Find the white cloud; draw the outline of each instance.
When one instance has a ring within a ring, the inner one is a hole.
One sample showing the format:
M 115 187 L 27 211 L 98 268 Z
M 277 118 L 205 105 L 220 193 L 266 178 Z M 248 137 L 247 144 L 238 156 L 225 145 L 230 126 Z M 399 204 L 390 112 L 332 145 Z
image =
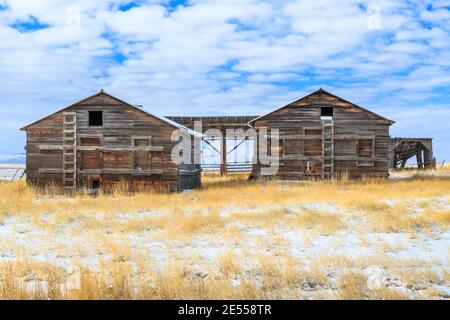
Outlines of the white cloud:
M 429 110 L 448 110 L 450 81 L 450 44 L 449 1 L 433 1 L 419 0 L 414 4 L 407 1 L 382 0 L 374 2 L 350 0 L 281 1 L 269 0 L 190 0 L 189 6 L 167 7 L 169 1 L 146 1 L 140 6 L 119 12 L 118 7 L 130 2 L 123 0 L 76 1 L 54 0 L 2 0 L 9 9 L 0 11 L 0 93 L 2 100 L 0 115 L 8 120 L 9 127 L 0 133 L 10 133 L 11 129 L 39 117 L 95 91 L 102 87 L 130 102 L 142 104 L 161 114 L 261 114 L 287 103 L 319 86 L 323 86 L 374 111 L 400 110 L 399 114 L 393 114 L 404 134 L 411 134 L 423 116 L 410 110 L 427 110 L 427 124 L 436 123 L 446 126 L 441 114 Z M 21 32 L 10 25 L 19 22 L 32 22 L 31 17 L 50 27 L 31 32 Z M 0 143 L 0 154 L 21 151 L 22 139 L 14 132 L 14 138 Z M 368 28 L 368 20 L 374 17 L 366 10 L 371 4 L 379 7 L 379 28 Z M 443 141 L 444 132 L 439 130 L 437 150 L 449 158 L 450 152 Z M 79 9 L 79 19 L 73 19 L 74 7 Z

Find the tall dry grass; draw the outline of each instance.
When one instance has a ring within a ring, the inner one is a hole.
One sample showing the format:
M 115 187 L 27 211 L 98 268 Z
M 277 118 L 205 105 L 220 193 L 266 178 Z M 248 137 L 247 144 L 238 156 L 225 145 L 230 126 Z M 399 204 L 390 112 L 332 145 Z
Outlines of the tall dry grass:
M 56 231 L 55 226 L 59 224 L 71 225 L 75 221 L 82 228 L 103 230 L 112 229 L 129 232 L 134 231 L 160 230 L 170 237 L 177 237 L 205 232 L 230 232 L 229 221 L 241 221 L 254 227 L 274 228 L 281 225 L 314 230 L 328 234 L 336 232 L 347 226 L 349 217 L 357 216 L 371 226 L 370 230 L 377 232 L 413 232 L 419 229 L 429 229 L 435 226 L 445 229 L 449 226 L 450 220 L 448 207 L 437 208 L 432 206 L 436 198 L 449 199 L 450 179 L 438 177 L 424 177 L 407 180 L 368 180 L 359 182 L 341 181 L 333 181 L 288 183 L 284 182 L 248 182 L 243 174 L 224 179 L 219 177 L 204 177 L 204 188 L 187 194 L 166 194 L 143 192 L 130 194 L 122 188 L 110 193 L 101 193 L 96 197 L 84 194 L 76 194 L 72 196 L 61 195 L 58 189 L 51 186 L 42 191 L 28 186 L 23 182 L 5 183 L 0 185 L 0 222 L 7 217 L 28 217 L 40 227 Z M 342 211 L 334 214 L 321 208 L 304 207 L 305 204 L 331 204 Z M 430 203 L 423 201 L 417 204 L 423 212 L 412 215 L 408 203 L 416 203 L 418 199 L 430 199 Z M 134 218 L 126 221 L 105 218 L 126 212 Z M 146 216 L 138 216 L 144 212 L 153 213 Z M 49 215 L 50 219 L 41 219 L 42 215 Z
M 393 279 L 383 278 L 380 286 L 372 287 L 367 274 L 363 271 L 371 261 L 339 260 L 339 268 L 329 269 L 329 266 L 319 264 L 308 267 L 300 260 L 287 256 L 270 257 L 261 255 L 252 257 L 254 263 L 246 267 L 242 259 L 231 253 L 224 253 L 211 268 L 210 272 L 201 273 L 184 264 L 171 261 L 162 265 L 160 269 L 150 269 L 144 266 L 139 267 L 127 261 L 117 261 L 106 263 L 98 270 L 94 271 L 84 267 L 78 267 L 67 270 L 50 264 L 23 262 L 0 264 L 0 299 L 68 299 L 72 300 L 111 299 L 117 300 L 122 299 L 308 299 L 312 298 L 331 299 L 408 299 L 419 298 L 436 299 L 445 297 L 445 293 L 433 288 L 430 284 L 442 285 L 449 280 L 449 274 L 436 272 L 426 268 L 410 269 L 405 270 L 391 262 Z
M 85 194 L 63 195 L 54 187 L 38 190 L 20 182 L 0 184 L 0 224 L 19 224 L 12 237 L 4 237 L 0 246 L 1 251 L 14 251 L 16 257 L 31 257 L 0 264 L 0 299 L 262 299 L 330 298 L 335 299 L 365 299 L 442 298 L 444 293 L 432 287 L 446 285 L 450 280 L 449 273 L 432 270 L 439 262 L 415 259 L 395 260 L 388 254 L 404 250 L 409 244 L 385 242 L 367 238 L 366 234 L 405 233 L 414 238 L 428 234 L 434 236 L 450 230 L 450 180 L 439 169 L 433 177 L 422 171 L 389 180 L 368 180 L 358 181 L 340 180 L 309 182 L 248 182 L 245 175 L 232 175 L 226 178 L 205 175 L 203 188 L 186 194 L 165 194 L 150 192 L 129 193 L 124 187 L 93 197 Z M 359 258 L 348 255 L 321 254 L 317 256 L 291 255 L 293 248 L 288 232 L 301 235 L 303 248 L 310 248 L 317 237 L 333 239 L 335 248 L 345 245 L 345 234 L 355 235 L 360 248 L 373 248 L 378 254 Z M 70 269 L 59 267 L 49 261 L 40 264 L 32 259 L 40 250 L 17 241 L 15 236 L 38 230 L 38 237 L 63 238 L 63 243 L 50 243 L 46 250 L 61 252 L 61 256 L 73 256 Z M 392 272 L 404 282 L 402 289 L 388 285 L 377 289 L 368 289 L 365 269 L 375 265 Z M 150 255 L 154 249 L 144 246 L 149 241 L 161 242 L 167 257 L 154 260 Z M 195 246 L 212 248 L 219 252 L 211 258 L 206 252 L 194 253 Z M 101 261 L 94 267 L 80 263 L 81 259 L 92 256 Z M 142 243 L 130 245 L 129 238 L 139 238 Z M 80 239 L 88 242 L 71 243 L 69 239 Z
M 223 179 L 214 177 L 210 178 L 204 178 L 204 187 L 192 193 L 184 194 L 165 194 L 146 192 L 131 194 L 120 188 L 111 193 L 102 193 L 97 197 L 92 197 L 86 194 L 77 194 L 73 196 L 60 195 L 60 191 L 56 187 L 51 187 L 41 190 L 26 186 L 25 182 L 4 183 L 0 185 L 1 214 L 5 215 L 9 214 L 38 213 L 64 211 L 79 212 L 102 212 L 106 213 L 117 212 L 126 212 L 142 210 L 162 210 L 167 209 L 175 211 L 190 209 L 205 211 L 226 208 L 232 205 L 243 208 L 251 208 L 267 205 L 312 202 L 328 202 L 355 208 L 382 210 L 386 208 L 384 200 L 403 200 L 447 196 L 450 184 L 450 179 L 445 179 L 438 177 L 422 177 L 404 181 L 376 180 L 368 180 L 361 182 L 331 181 L 305 182 L 249 182 L 245 180 L 245 176 L 239 175 Z

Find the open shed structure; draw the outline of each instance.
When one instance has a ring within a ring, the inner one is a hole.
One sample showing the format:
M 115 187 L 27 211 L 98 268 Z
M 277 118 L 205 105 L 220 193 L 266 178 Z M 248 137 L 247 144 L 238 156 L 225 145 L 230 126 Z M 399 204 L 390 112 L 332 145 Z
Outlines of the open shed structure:
M 436 161 L 433 155 L 432 138 L 391 138 L 390 143 L 390 167 L 394 169 L 401 169 L 405 168 L 407 161 L 411 158 L 415 157 L 417 162 L 417 169 L 430 169 L 436 167 Z
M 226 176 L 229 170 L 238 171 L 246 168 L 247 163 L 236 163 L 232 165 L 228 164 L 227 159 L 228 155 L 236 151 L 237 148 L 248 140 L 248 137 L 240 139 L 236 138 L 231 138 L 237 142 L 231 149 L 227 149 L 227 138 L 227 130 L 239 131 L 240 130 L 244 131 L 250 128 L 248 122 L 258 117 L 256 116 L 247 115 L 245 116 L 169 116 L 168 118 L 193 130 L 196 122 L 202 124 L 202 132 L 204 135 L 204 142 L 220 156 L 220 172 L 221 176 Z M 210 129 L 214 129 L 220 131 L 220 136 L 215 136 L 208 133 Z M 215 140 L 221 140 L 219 150 L 210 143 Z
M 26 172 L 27 182 L 34 185 L 43 186 L 51 184 L 62 187 L 66 190 L 73 190 L 81 188 L 95 189 L 101 186 L 106 189 L 119 184 L 127 184 L 133 189 L 148 188 L 172 192 L 199 187 L 201 183 L 201 170 L 199 164 L 185 164 L 177 165 L 172 161 L 171 152 L 178 142 L 171 140 L 172 131 L 179 129 L 186 132 L 193 138 L 197 133 L 171 120 L 151 114 L 137 107 L 112 96 L 102 91 L 62 109 L 22 128 L 26 133 Z M 193 142 L 191 156 L 193 161 L 195 142 Z

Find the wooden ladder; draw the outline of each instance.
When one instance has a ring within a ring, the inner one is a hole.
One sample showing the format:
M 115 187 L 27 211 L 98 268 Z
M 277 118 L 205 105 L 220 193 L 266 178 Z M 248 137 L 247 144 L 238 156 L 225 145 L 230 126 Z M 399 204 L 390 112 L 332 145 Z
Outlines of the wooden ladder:
M 330 178 L 334 173 L 334 120 L 322 120 L 322 157 L 323 161 L 322 166 L 322 170 L 324 178 Z
M 76 172 L 77 174 L 76 151 L 77 146 L 76 125 L 76 112 L 64 112 L 63 115 L 63 187 L 65 191 L 75 191 L 77 186 L 76 179 L 77 181 Z

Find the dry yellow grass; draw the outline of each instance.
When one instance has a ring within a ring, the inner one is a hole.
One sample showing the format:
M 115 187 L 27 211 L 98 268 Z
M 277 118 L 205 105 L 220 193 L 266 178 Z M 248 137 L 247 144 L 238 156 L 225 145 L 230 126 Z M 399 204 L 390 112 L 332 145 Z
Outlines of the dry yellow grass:
M 450 280 L 448 262 L 420 255 L 433 251 L 436 256 L 450 254 L 441 250 L 450 229 L 450 178 L 445 176 L 450 167 L 432 173 L 421 171 L 397 174 L 390 180 L 299 182 L 248 182 L 245 175 L 233 175 L 226 178 L 205 175 L 203 188 L 187 194 L 162 194 L 147 192 L 128 194 L 123 187 L 94 197 L 79 193 L 72 197 L 61 195 L 56 188 L 37 190 L 26 186 L 24 182 L 0 183 L 0 253 L 6 257 L 0 265 L 0 299 L 261 299 L 288 299 L 311 298 L 354 299 L 442 298 L 447 294 L 438 288 L 449 286 Z M 368 287 L 368 270 L 374 266 L 394 277 L 402 280 L 401 288 L 390 284 L 373 289 Z M 441 248 L 430 248 L 436 241 Z
M 404 290 L 406 288 L 421 293 L 414 298 L 443 298 L 443 293 L 429 286 L 430 282 L 439 284 L 448 281 L 448 274 L 434 272 L 428 269 L 419 269 L 414 272 L 395 271 L 396 276 L 401 277 L 404 287 L 386 284 L 379 287 L 371 288 L 368 276 L 362 272 L 350 267 L 348 261 L 340 260 L 339 267 L 345 271 L 336 273 L 334 282 L 324 267 L 306 268 L 301 262 L 290 257 L 273 258 L 258 256 L 254 267 L 243 272 L 242 266 L 234 262 L 230 265 L 229 256 L 218 262 L 221 268 L 208 274 L 197 273 L 188 266 L 171 262 L 164 264 L 162 270 L 149 270 L 144 267 L 137 268 L 128 262 L 116 260 L 103 265 L 101 270 L 94 271 L 81 267 L 68 271 L 50 264 L 18 262 L 0 265 L 0 299 L 182 299 L 294 299 L 311 298 L 344 299 L 411 299 L 415 297 Z

